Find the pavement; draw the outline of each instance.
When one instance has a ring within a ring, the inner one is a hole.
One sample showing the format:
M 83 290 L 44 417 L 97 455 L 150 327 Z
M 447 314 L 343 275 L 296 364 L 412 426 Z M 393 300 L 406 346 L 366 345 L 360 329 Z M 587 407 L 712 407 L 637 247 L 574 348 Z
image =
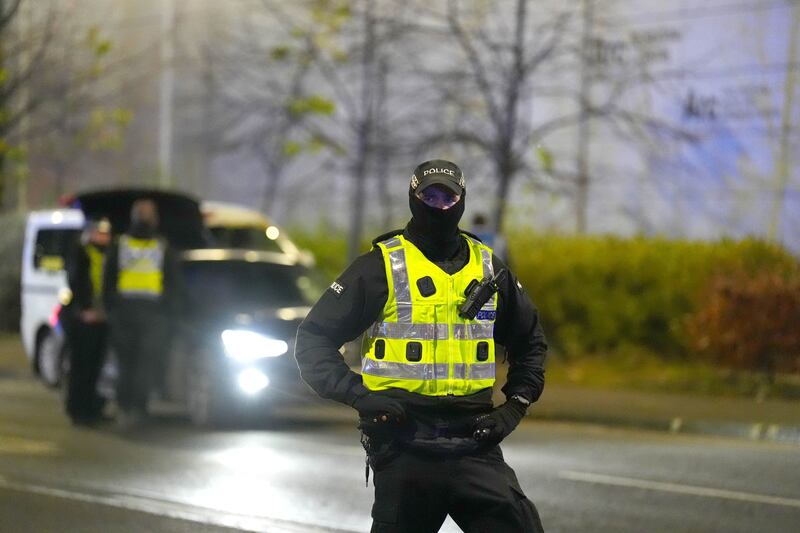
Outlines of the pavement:
M 670 393 L 599 389 L 547 383 L 541 399 L 529 410 L 529 419 L 534 420 L 559 421 L 679 433 L 721 436 L 800 445 L 800 401 L 769 399 L 759 402 L 754 399 L 681 393 Z M 0 376 L 29 375 L 30 371 L 17 336 L 0 334 Z M 354 419 L 350 408 L 329 402 L 315 405 L 313 416 L 324 415 L 335 421 L 352 424 Z M 504 369 L 500 368 L 497 390 L 502 386 Z M 503 395 L 497 391 L 496 402 L 502 402 Z

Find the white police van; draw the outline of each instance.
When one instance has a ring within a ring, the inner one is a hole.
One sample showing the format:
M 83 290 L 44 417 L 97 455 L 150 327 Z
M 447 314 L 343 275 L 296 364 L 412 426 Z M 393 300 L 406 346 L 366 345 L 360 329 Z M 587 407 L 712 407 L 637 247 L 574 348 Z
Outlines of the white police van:
M 31 212 L 28 217 L 25 232 L 21 270 L 21 336 L 27 357 L 34 371 L 48 385 L 57 386 L 61 373 L 61 357 L 63 346 L 63 334 L 59 329 L 57 318 L 61 303 L 68 293 L 67 277 L 64 269 L 65 255 L 71 246 L 78 240 L 84 224 L 84 213 L 78 209 L 66 208 Z

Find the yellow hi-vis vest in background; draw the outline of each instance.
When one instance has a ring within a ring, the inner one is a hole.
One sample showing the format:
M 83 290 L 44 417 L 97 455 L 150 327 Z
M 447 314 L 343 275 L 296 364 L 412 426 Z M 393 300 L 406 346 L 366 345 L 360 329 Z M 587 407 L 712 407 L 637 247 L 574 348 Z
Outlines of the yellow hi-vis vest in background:
M 104 251 L 92 244 L 87 244 L 84 248 L 89 260 L 89 276 L 92 288 L 93 305 L 98 306 L 101 301 L 103 271 L 105 256 Z
M 156 299 L 163 294 L 163 278 L 164 246 L 157 238 L 139 239 L 126 235 L 122 235 L 119 240 L 119 272 L 117 284 L 117 292 L 124 297 L 136 297 Z
M 475 239 L 462 235 L 468 242 L 470 258 L 466 266 L 450 276 L 425 257 L 413 243 L 399 235 L 378 243 L 384 259 L 388 289 L 388 298 L 379 320 L 365 333 L 362 350 L 362 379 L 365 386 L 373 391 L 397 388 L 428 396 L 467 395 L 491 387 L 495 380 L 495 349 L 493 334 L 497 305 L 497 295 L 492 296 L 472 321 L 458 316 L 458 308 L 466 299 L 464 292 L 470 281 L 493 275 L 492 250 Z

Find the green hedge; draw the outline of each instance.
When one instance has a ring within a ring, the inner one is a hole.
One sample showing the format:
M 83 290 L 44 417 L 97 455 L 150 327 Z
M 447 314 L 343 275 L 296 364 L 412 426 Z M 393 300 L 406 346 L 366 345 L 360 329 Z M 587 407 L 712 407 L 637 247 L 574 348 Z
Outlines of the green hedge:
M 317 268 L 330 283 L 347 267 L 347 245 L 345 235 L 341 231 L 327 232 L 322 226 L 315 230 L 295 228 L 289 232 L 289 237 L 299 248 L 310 251 L 314 254 Z M 371 239 L 364 242 L 362 248 L 363 252 L 369 251 Z
M 510 238 L 514 270 L 539 308 L 551 344 L 563 354 L 601 353 L 629 347 L 643 347 L 653 352 L 669 356 L 686 354 L 689 346 L 685 332 L 687 319 L 697 306 L 701 293 L 713 276 L 730 272 L 789 271 L 797 265 L 796 259 L 779 247 L 753 240 L 709 242 L 638 238 L 628 239 L 606 236 L 528 236 L 520 234 Z
M 15 214 L 0 214 L 0 253 L 0 331 L 18 331 L 20 316 L 20 271 L 23 239 L 24 235 L 24 216 Z

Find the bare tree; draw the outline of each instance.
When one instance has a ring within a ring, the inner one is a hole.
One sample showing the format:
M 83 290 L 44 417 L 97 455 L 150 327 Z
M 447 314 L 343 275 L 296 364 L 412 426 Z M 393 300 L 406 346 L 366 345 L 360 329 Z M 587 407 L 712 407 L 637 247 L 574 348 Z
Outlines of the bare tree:
M 272 211 L 276 204 L 280 184 L 285 174 L 302 150 L 314 142 L 300 127 L 303 118 L 310 113 L 330 113 L 330 105 L 320 99 L 307 98 L 303 91 L 303 82 L 310 68 L 306 50 L 301 47 L 290 47 L 281 40 L 265 39 L 261 36 L 268 25 L 275 25 L 274 20 L 266 20 L 262 17 L 246 20 L 222 41 L 227 45 L 206 45 L 204 53 L 206 64 L 205 82 L 209 93 L 214 95 L 206 105 L 214 110 L 212 123 L 204 125 L 207 129 L 215 130 L 217 142 L 208 143 L 216 152 L 221 153 L 243 150 L 255 157 L 264 172 L 264 186 L 261 203 L 266 210 Z
M 289 170 L 295 175 L 313 166 L 347 176 L 349 225 L 348 254 L 352 259 L 359 252 L 370 188 L 374 185 L 384 208 L 390 202 L 387 169 L 394 145 L 392 138 L 397 124 L 391 117 L 403 111 L 391 103 L 397 88 L 388 82 L 396 67 L 397 49 L 392 47 L 402 33 L 402 8 L 398 3 L 386 0 L 335 0 L 298 2 L 291 5 L 271 0 L 262 0 L 261 19 L 253 22 L 252 31 L 230 50 L 224 63 L 241 77 L 236 89 L 227 91 L 227 145 L 234 150 L 247 145 L 260 162 L 266 174 L 265 206 L 273 207 L 280 182 Z M 392 211 L 385 208 L 383 219 L 387 225 Z M 265 28 L 269 28 L 269 37 L 263 37 Z M 334 187 L 322 187 L 329 193 Z
M 400 2 L 393 0 L 310 0 L 289 5 L 273 0 L 261 0 L 263 8 L 236 45 L 220 55 L 218 79 L 224 80 L 224 146 L 234 149 L 248 148 L 266 171 L 265 206 L 272 208 L 285 176 L 296 176 L 314 166 L 348 178 L 349 257 L 356 255 L 365 223 L 365 205 L 380 203 L 385 227 L 391 219 L 392 192 L 387 169 L 391 163 L 438 146 L 463 154 L 476 151 L 489 161 L 494 182 L 494 225 L 500 229 L 514 181 L 521 177 L 533 181 L 539 188 L 574 198 L 576 228 L 585 232 L 592 180 L 589 148 L 600 125 L 625 138 L 688 140 L 692 137 L 672 123 L 628 104 L 631 91 L 654 82 L 650 69 L 659 60 L 642 51 L 624 50 L 628 57 L 619 60 L 621 44 L 594 31 L 593 0 L 567 4 L 529 0 Z M 567 157 L 548 148 L 547 143 L 558 134 L 577 132 L 574 153 Z M 380 202 L 370 202 L 373 188 Z
M 16 188 L 17 193 L 16 204 L 18 209 L 25 209 L 27 201 L 29 167 L 33 163 L 52 172 L 57 192 L 61 190 L 68 166 L 76 160 L 80 152 L 108 146 L 119 140 L 121 129 L 129 119 L 129 113 L 119 108 L 97 107 L 104 99 L 100 91 L 93 88 L 106 72 L 105 60 L 112 47 L 111 41 L 95 26 L 79 23 L 75 5 L 64 6 L 52 1 L 34 3 L 23 0 L 0 0 L 0 143 L 0 205 L 10 206 L 13 202 L 7 194 Z
M 493 220 L 495 228 L 501 229 L 512 185 L 520 175 L 531 179 L 538 187 L 574 197 L 575 228 L 580 232 L 586 231 L 591 181 L 589 151 L 594 121 L 612 123 L 622 130 L 687 140 L 692 137 L 669 121 L 626 106 L 625 99 L 633 89 L 652 82 L 649 69 L 658 59 L 638 57 L 636 63 L 613 64 L 616 43 L 605 40 L 594 32 L 594 0 L 584 0 L 580 3 L 535 2 L 524 0 L 489 3 L 478 0 L 448 0 L 444 3 L 425 7 L 430 22 L 419 30 L 431 34 L 448 31 L 462 59 L 449 68 L 431 67 L 442 97 L 442 107 L 456 107 L 458 118 L 454 127 L 447 131 L 430 131 L 425 143 L 458 144 L 476 147 L 490 160 L 495 184 Z M 557 159 L 545 143 L 551 136 L 576 129 L 575 157 Z
M 426 28 L 429 33 L 449 31 L 463 59 L 447 69 L 434 65 L 430 69 L 438 73 L 435 79 L 445 106 L 455 106 L 456 124 L 448 131 L 430 131 L 425 143 L 462 144 L 476 147 L 488 156 L 496 182 L 493 224 L 500 229 L 506 208 L 506 203 L 513 180 L 523 170 L 530 170 L 526 155 L 534 143 L 552 129 L 578 120 L 577 114 L 555 117 L 538 124 L 531 120 L 530 94 L 536 72 L 563 55 L 564 35 L 574 13 L 558 13 L 543 22 L 532 21 L 527 0 L 517 0 L 513 5 L 513 11 L 489 8 L 484 2 L 463 2 L 448 0 L 442 13 L 429 9 L 430 19 L 435 21 L 439 17 L 445 27 Z
M 20 177 L 14 174 L 10 175 L 7 171 L 9 161 L 17 161 L 23 157 L 23 150 L 18 146 L 14 146 L 15 136 L 19 131 L 24 120 L 42 104 L 42 99 L 32 96 L 30 91 L 31 81 L 45 56 L 53 36 L 53 17 L 48 17 L 44 25 L 37 29 L 32 40 L 21 34 L 19 17 L 23 0 L 0 0 L 0 72 L 2 72 L 2 86 L 0 86 L 0 140 L 2 144 L 0 151 L 0 207 L 8 203 L 7 191 L 13 189 Z

